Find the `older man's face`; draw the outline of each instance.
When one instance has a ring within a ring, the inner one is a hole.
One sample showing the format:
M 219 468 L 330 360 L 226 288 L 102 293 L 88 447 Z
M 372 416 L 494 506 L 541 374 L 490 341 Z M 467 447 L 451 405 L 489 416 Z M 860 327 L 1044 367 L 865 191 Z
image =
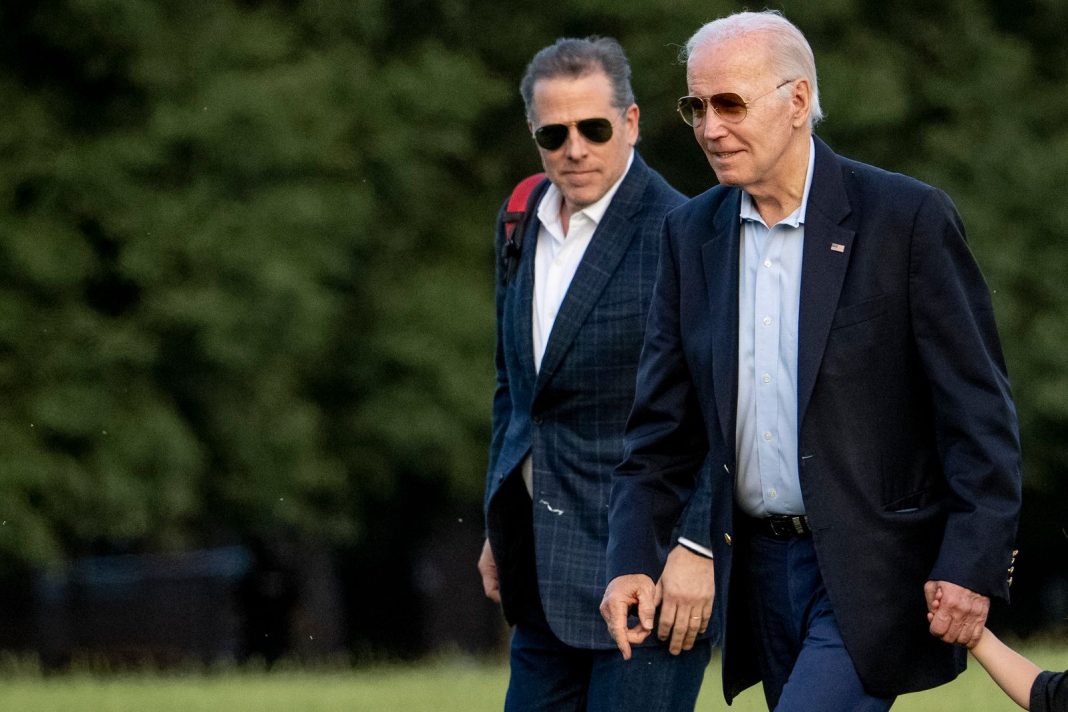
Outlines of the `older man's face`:
M 562 145 L 552 151 L 538 146 L 545 172 L 564 196 L 565 210 L 571 214 L 598 201 L 624 173 L 632 146 L 637 142 L 639 110 L 635 104 L 623 111 L 612 105 L 612 88 L 607 76 L 601 71 L 577 78 L 562 77 L 538 80 L 533 87 L 531 132 L 543 126 L 558 124 L 567 125 L 567 138 Z M 612 125 L 612 136 L 607 142 L 597 143 L 583 135 L 575 123 L 596 118 L 608 119 Z
M 704 119 L 694 126 L 694 134 L 721 184 L 738 186 L 757 196 L 781 190 L 791 171 L 785 162 L 790 159 L 789 147 L 802 135 L 807 141 L 807 133 L 797 131 L 808 121 L 798 121 L 798 108 L 793 100 L 794 83 L 788 83 L 775 91 L 775 87 L 796 77 L 779 76 L 773 68 L 764 36 L 748 35 L 712 44 L 701 45 L 691 54 L 687 66 L 687 81 L 690 95 L 704 97 L 724 93 L 735 93 L 750 103 L 745 118 L 737 123 L 728 122 L 710 109 L 705 112 Z

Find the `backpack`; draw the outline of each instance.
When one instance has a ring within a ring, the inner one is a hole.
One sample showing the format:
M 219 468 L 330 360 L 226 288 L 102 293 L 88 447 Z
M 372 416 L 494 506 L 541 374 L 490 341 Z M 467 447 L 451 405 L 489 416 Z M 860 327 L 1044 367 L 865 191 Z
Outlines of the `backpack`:
M 533 197 L 537 188 L 546 177 L 544 173 L 536 173 L 520 181 L 515 187 L 508 200 L 502 220 L 505 233 L 504 242 L 501 252 L 501 284 L 507 284 L 514 276 L 519 262 L 526 219 L 533 207 Z

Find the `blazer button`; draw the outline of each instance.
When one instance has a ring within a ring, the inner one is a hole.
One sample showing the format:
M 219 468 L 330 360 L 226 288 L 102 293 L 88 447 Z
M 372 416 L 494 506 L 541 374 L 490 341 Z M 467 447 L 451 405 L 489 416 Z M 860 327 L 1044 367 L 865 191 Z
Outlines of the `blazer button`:
M 732 543 L 732 538 L 729 533 L 724 533 L 724 540 L 725 542 L 729 547 Z
M 533 416 L 532 420 L 534 424 L 538 425 L 542 424 L 543 420 L 541 416 Z

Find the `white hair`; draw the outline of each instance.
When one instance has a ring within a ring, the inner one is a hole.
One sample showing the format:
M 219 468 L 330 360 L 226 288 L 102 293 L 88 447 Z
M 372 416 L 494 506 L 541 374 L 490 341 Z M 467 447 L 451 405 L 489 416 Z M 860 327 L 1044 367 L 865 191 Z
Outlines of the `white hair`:
M 814 127 L 824 116 L 820 103 L 815 62 L 811 47 L 800 30 L 776 10 L 766 10 L 761 12 L 741 12 L 706 23 L 688 40 L 680 55 L 681 61 L 688 61 L 698 47 L 751 34 L 765 34 L 770 36 L 769 48 L 772 54 L 771 60 L 776 70 L 785 78 L 805 78 L 811 86 L 810 125 Z

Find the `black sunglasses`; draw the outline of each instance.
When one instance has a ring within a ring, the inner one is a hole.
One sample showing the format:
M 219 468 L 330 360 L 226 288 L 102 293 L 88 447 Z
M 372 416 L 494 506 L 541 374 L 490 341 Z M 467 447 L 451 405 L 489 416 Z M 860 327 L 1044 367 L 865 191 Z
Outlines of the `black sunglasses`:
M 600 144 L 607 143 L 613 136 L 613 127 L 611 121 L 605 118 L 592 118 L 566 124 L 551 124 L 543 126 L 533 132 L 533 138 L 540 147 L 549 151 L 553 151 L 561 147 L 568 138 L 569 127 L 574 125 L 582 136 L 592 142 Z
M 739 123 L 747 117 L 748 107 L 760 99 L 796 80 L 792 79 L 784 81 L 769 91 L 749 101 L 744 100 L 741 96 L 735 93 L 721 93 L 706 97 L 692 96 L 685 96 L 678 99 L 677 110 L 686 124 L 692 127 L 702 122 L 706 113 L 706 107 L 710 106 L 720 118 L 729 123 Z

